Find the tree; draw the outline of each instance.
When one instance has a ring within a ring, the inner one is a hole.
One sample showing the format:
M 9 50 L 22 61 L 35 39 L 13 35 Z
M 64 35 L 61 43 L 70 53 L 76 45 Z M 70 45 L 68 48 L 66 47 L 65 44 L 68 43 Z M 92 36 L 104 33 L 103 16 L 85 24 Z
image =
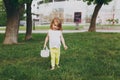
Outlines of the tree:
M 7 24 L 5 34 L 5 38 L 3 44 L 16 44 L 19 42 L 17 41 L 18 37 L 19 26 L 20 18 L 20 14 L 23 10 L 24 8 L 24 4 L 21 4 L 20 1 L 22 0 L 3 0 L 5 6 L 7 17 Z
M 27 26 L 25 39 L 28 40 L 32 38 L 31 34 L 32 32 L 32 21 L 31 10 L 31 6 L 32 0 L 3 0 L 5 6 L 7 17 L 7 25 L 5 33 L 5 38 L 3 44 L 17 44 L 18 42 L 17 38 L 18 39 L 19 24 L 20 20 L 20 15 L 24 10 L 24 5 L 26 2 L 27 6 Z M 49 0 L 42 0 L 46 2 L 47 1 Z
M 93 14 L 91 19 L 90 26 L 88 31 L 93 32 L 97 31 L 96 30 L 96 20 L 98 13 L 104 3 L 106 5 L 107 3 L 107 6 L 109 2 L 113 0 L 84 0 L 82 1 L 87 2 L 88 5 L 91 5 L 92 3 L 97 5 L 95 6 Z
M 28 0 L 24 3 L 26 3 L 26 8 L 27 6 L 26 10 L 27 18 L 26 23 L 27 21 L 26 31 L 25 40 L 29 40 L 32 39 L 32 19 L 31 6 L 33 0 Z M 46 3 L 50 1 L 51 0 L 42 0 L 41 2 L 40 0 L 38 4 Z
M 32 19 L 31 8 L 32 0 L 28 0 L 26 3 L 26 8 L 27 6 L 26 11 L 27 16 L 26 23 L 27 21 L 26 31 L 25 40 L 29 40 L 32 39 Z

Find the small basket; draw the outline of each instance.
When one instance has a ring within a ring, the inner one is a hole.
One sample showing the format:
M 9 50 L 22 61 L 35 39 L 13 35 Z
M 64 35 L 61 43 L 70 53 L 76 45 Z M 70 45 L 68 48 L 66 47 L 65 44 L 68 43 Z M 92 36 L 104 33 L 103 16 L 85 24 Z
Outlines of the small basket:
M 46 48 L 42 48 L 44 49 L 40 51 L 40 56 L 43 57 L 49 57 L 49 50 L 47 46 Z

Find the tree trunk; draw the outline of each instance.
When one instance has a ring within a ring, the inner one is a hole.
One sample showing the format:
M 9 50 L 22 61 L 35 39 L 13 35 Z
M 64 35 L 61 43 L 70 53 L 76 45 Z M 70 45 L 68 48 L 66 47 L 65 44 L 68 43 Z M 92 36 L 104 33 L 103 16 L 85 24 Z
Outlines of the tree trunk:
M 15 15 L 9 16 L 7 18 L 8 22 L 7 23 L 6 29 L 4 42 L 2 43 L 7 44 L 16 44 L 17 42 L 18 35 L 18 31 L 19 27 L 18 28 L 19 24 L 18 26 L 19 22 L 19 14 L 20 13 L 17 12 L 13 13 Z
M 3 43 L 4 44 L 16 44 L 17 42 L 18 35 L 19 23 L 19 8 L 16 8 L 12 3 L 11 5 L 11 0 L 3 0 L 5 5 L 7 16 L 7 24 L 5 33 L 5 37 Z
M 91 20 L 89 30 L 87 31 L 91 32 L 95 32 L 96 30 L 96 19 L 99 11 L 103 4 L 97 4 L 95 7 Z
M 3 0 L 5 6 L 7 17 L 7 24 L 5 33 L 5 37 L 3 43 L 4 44 L 17 44 L 18 42 L 18 34 L 19 28 L 20 16 L 21 10 L 22 12 L 24 8 L 24 4 L 22 5 L 23 4 L 20 5 L 16 2 L 17 5 L 16 5 L 12 3 L 11 4 L 12 0 Z
M 31 5 L 32 1 L 31 3 L 27 3 L 27 8 L 26 12 L 27 14 L 27 18 L 26 23 L 27 21 L 26 31 L 25 40 L 29 40 L 32 39 L 32 22 L 31 9 Z

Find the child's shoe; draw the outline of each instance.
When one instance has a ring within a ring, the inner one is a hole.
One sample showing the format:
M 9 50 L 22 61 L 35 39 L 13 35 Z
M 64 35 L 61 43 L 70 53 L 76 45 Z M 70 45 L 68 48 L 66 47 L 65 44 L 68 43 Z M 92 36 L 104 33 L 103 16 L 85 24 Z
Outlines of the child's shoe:
M 55 68 L 56 67 L 51 67 L 50 71 L 51 70 L 54 70 Z
M 57 64 L 57 68 L 60 68 L 59 64 L 58 66 Z

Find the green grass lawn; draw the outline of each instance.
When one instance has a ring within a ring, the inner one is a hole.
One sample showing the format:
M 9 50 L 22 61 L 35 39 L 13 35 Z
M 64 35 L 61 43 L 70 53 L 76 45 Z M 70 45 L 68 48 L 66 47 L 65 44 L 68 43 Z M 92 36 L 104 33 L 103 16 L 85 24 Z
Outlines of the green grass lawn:
M 64 37 L 69 48 L 65 51 L 62 46 L 61 49 L 61 56 L 60 65 L 61 67 L 52 71 L 50 69 L 50 58 L 44 58 L 40 57 L 39 53 L 42 48 L 43 48 L 44 40 L 46 34 L 33 34 L 33 39 L 29 41 L 25 41 L 23 40 L 25 35 L 23 34 L 19 34 L 19 39 L 18 39 L 21 44 L 15 45 L 3 45 L 2 43 L 4 35 L 0 33 L 0 80 L 120 80 L 120 34 L 118 33 L 94 33 L 84 32 L 82 33 L 64 33 Z
M 48 30 L 50 28 L 48 24 L 48 26 L 46 25 L 47 26 L 41 25 L 43 26 L 37 26 L 33 27 L 33 31 L 34 29 L 37 30 Z M 64 27 L 63 25 L 63 30 L 75 30 L 76 28 L 77 27 L 73 25 L 67 26 L 69 25 L 65 25 Z M 21 26 L 20 25 L 19 30 L 26 30 L 26 27 L 25 26 Z M 0 27 L 0 30 L 5 30 L 6 27 Z M 83 27 L 83 25 L 79 25 L 79 28 L 82 29 Z
M 113 25 L 109 24 L 107 25 L 96 25 L 96 29 L 120 29 L 120 24 L 116 25 Z M 49 25 L 40 25 L 42 26 L 37 26 L 33 27 L 33 31 L 34 29 L 37 30 L 48 30 L 49 29 Z M 62 28 L 63 26 L 63 30 L 75 30 L 76 28 L 76 26 L 74 25 L 63 25 Z M 78 28 L 78 29 L 82 30 L 80 29 L 84 29 L 84 27 L 88 26 L 89 28 L 89 24 L 84 25 L 86 24 L 82 25 L 84 24 L 80 24 Z M 26 30 L 26 27 L 25 26 L 21 26 L 20 25 L 19 30 Z M 6 28 L 7 27 L 0 27 L 0 31 L 4 31 Z

